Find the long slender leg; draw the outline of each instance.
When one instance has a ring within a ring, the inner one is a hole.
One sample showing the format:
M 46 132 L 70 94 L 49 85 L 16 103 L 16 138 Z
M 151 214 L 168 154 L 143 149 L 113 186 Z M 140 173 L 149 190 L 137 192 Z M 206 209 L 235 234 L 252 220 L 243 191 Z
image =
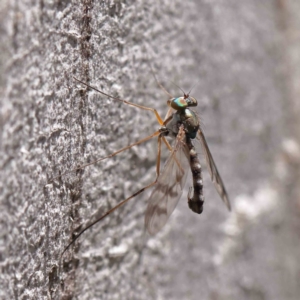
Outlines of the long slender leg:
M 173 111 L 174 111 L 172 107 L 169 107 L 164 119 L 164 125 L 166 125 L 172 118 Z
M 159 135 L 158 138 L 157 163 L 156 161 L 156 177 L 154 181 L 148 185 L 144 187 L 129 197 L 124 200 L 108 211 L 106 213 L 86 227 L 75 237 L 73 239 L 67 246 L 62 253 L 61 258 L 63 255 L 76 240 L 87 230 L 102 220 L 117 209 L 122 206 L 130 200 L 132 199 L 146 190 L 156 184 L 159 176 L 160 171 L 160 167 L 161 147 L 161 135 Z
M 145 110 L 153 112 L 155 115 L 159 124 L 161 125 L 163 124 L 163 120 L 162 119 L 158 113 L 157 110 L 149 107 L 143 106 L 124 100 L 120 98 L 115 97 L 103 92 L 96 88 L 91 86 L 84 82 L 80 80 L 75 77 L 73 77 L 75 80 L 88 87 L 89 88 L 90 88 L 114 100 L 122 102 L 131 106 L 139 108 Z
M 160 132 L 159 130 L 150 135 L 145 138 L 134 143 L 119 150 L 105 157 L 98 159 L 94 161 L 77 167 L 72 170 L 66 172 L 55 177 L 49 180 L 51 181 L 48 182 L 51 182 L 55 180 L 60 177 L 75 171 L 86 167 L 96 163 L 104 160 L 108 158 L 111 158 L 120 153 L 135 146 L 147 141 L 160 134 Z
M 167 147 L 169 151 L 172 151 L 173 148 L 172 147 L 165 137 L 161 138 L 163 139 L 163 141 Z

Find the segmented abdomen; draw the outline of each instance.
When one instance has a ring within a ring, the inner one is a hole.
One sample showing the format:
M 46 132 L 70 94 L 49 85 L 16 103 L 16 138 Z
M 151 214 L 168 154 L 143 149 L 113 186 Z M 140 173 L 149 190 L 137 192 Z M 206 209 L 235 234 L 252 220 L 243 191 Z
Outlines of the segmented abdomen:
M 197 153 L 194 147 L 190 138 L 186 136 L 186 143 L 188 147 L 189 151 L 190 161 L 190 165 L 192 173 L 193 179 L 193 186 L 194 192 L 191 198 L 192 191 L 191 187 L 190 190 L 188 194 L 188 204 L 190 209 L 196 213 L 201 214 L 203 210 L 204 197 L 203 192 L 203 183 L 202 176 L 201 165 L 199 161 Z

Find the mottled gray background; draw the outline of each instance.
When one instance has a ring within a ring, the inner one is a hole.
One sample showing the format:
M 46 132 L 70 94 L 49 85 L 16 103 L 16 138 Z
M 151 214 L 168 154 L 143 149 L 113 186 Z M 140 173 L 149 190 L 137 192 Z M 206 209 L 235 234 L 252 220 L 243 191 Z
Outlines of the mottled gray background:
M 296 300 L 300 299 L 300 191 L 299 187 L 300 141 L 300 2 L 296 0 L 230 0 L 92 1 L 16 1 L 2 0 L 0 4 L 0 135 L 0 299 L 125 299 Z M 166 227 L 154 238 L 144 233 L 143 218 L 149 192 L 137 198 L 84 234 L 59 262 L 60 255 L 77 227 L 87 223 L 153 180 L 155 176 L 156 139 L 101 163 L 61 178 L 44 186 L 52 177 L 84 163 L 106 155 L 146 136 L 159 129 L 154 115 L 112 101 L 74 82 L 73 75 L 109 93 L 140 104 L 157 108 L 163 117 L 166 111 L 166 96 L 157 86 L 152 74 L 150 64 L 169 93 L 177 96 L 182 93 L 172 82 L 187 91 L 195 84 L 192 95 L 198 99 L 198 111 L 211 149 L 232 201 L 233 211 L 229 213 L 217 195 L 206 171 L 204 178 L 206 202 L 203 215 L 193 214 L 187 207 L 185 193 Z

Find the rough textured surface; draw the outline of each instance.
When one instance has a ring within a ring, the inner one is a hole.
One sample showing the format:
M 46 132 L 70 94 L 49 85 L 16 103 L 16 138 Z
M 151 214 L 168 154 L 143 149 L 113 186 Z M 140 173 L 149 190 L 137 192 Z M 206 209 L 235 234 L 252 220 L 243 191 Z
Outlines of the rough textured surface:
M 85 0 L 80 2 L 70 1 L 2 1 L 0 8 L 0 92 L 1 98 L 0 135 L 0 299 L 200 299 L 295 300 L 299 298 L 299 195 L 300 129 L 299 118 L 299 15 L 300 7 L 297 1 L 270 0 L 158 1 L 101 1 Z M 155 175 L 156 141 L 148 142 L 101 163 L 64 176 L 45 186 L 50 179 L 77 166 L 104 156 L 150 134 L 158 128 L 154 115 L 111 101 L 75 82 L 73 75 L 108 93 L 141 104 L 157 108 L 163 117 L 166 110 L 166 96 L 157 86 L 151 72 L 151 63 L 161 82 L 174 96 L 181 93 L 172 81 L 187 91 L 196 83 L 192 93 L 198 100 L 198 109 L 208 141 L 233 203 L 233 211 L 229 214 L 215 192 L 206 173 L 204 177 L 206 201 L 203 214 L 199 217 L 188 209 L 185 195 L 164 230 L 152 239 L 144 233 L 143 219 L 148 193 L 134 200 L 86 233 L 64 256 L 60 265 L 60 255 L 79 225 L 84 225 L 153 180 Z

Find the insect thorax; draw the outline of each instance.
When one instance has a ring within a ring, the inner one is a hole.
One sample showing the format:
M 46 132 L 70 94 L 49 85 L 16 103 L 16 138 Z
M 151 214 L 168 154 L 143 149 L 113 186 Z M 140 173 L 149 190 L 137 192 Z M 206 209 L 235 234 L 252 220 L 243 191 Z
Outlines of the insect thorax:
M 199 129 L 199 120 L 195 112 L 187 108 L 184 109 L 180 110 L 179 110 L 175 112 L 172 116 L 172 118 L 166 125 L 167 129 L 175 136 L 177 136 L 179 129 L 180 125 L 183 123 L 186 134 L 189 138 L 193 139 L 196 137 L 198 129 Z

